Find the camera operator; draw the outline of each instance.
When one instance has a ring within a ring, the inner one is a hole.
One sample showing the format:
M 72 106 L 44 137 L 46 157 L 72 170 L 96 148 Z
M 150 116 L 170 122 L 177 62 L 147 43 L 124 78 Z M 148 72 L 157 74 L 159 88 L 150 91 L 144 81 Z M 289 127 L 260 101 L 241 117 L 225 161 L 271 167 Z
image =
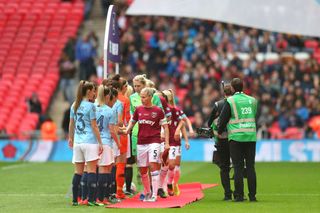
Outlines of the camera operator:
M 231 85 L 229 84 L 224 85 L 222 81 L 222 85 L 224 93 L 224 98 L 216 102 L 215 103 L 208 122 L 208 126 L 212 128 L 214 132 L 214 136 L 216 143 L 215 147 L 218 151 L 214 152 L 213 160 L 217 165 L 220 169 L 220 176 L 222 185 L 224 189 L 224 196 L 223 200 L 226 201 L 232 200 L 232 192 L 230 188 L 230 179 L 229 175 L 230 169 L 230 155 L 228 138 L 227 129 L 224 130 L 222 134 L 218 135 L 218 129 L 217 124 L 218 118 L 227 99 L 232 93 Z
M 220 134 L 224 133 L 226 126 L 228 131 L 228 138 L 230 145 L 230 153 L 233 165 L 234 165 L 234 180 L 235 190 L 234 194 L 236 203 L 244 201 L 244 188 L 243 184 L 244 170 L 244 161 L 247 169 L 247 176 L 249 195 L 250 201 L 256 201 L 256 178 L 255 165 L 256 143 L 256 127 L 257 105 L 257 100 L 254 98 L 243 93 L 243 81 L 238 78 L 234 78 L 231 82 L 232 91 L 235 91 L 234 95 L 227 98 L 219 117 L 218 124 L 218 133 Z

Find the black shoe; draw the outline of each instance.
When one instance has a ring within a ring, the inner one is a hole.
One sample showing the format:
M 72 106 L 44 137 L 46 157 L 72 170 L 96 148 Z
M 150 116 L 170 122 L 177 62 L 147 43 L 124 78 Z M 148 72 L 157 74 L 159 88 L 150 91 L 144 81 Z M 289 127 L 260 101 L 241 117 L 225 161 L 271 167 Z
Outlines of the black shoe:
M 161 188 L 159 188 L 157 194 L 159 196 L 162 198 L 167 198 L 167 196 L 163 189 Z
M 134 192 L 132 190 L 128 191 L 127 190 L 123 193 L 128 196 L 133 196 L 134 194 Z
M 257 202 L 257 201 L 256 197 L 251 197 L 253 198 L 249 198 L 249 201 L 252 202 Z
M 174 196 L 173 185 L 172 184 L 168 184 L 167 187 L 169 197 L 170 196 Z
M 236 197 L 234 200 L 234 202 L 243 202 L 244 200 L 244 198 L 242 197 Z
M 121 201 L 121 200 L 117 198 L 115 198 L 117 197 L 113 194 L 109 196 L 108 201 L 113 204 L 116 203 L 122 202 Z
M 232 197 L 230 196 L 225 196 L 223 199 L 223 201 L 232 201 Z
M 76 200 L 75 202 L 72 202 L 72 206 L 79 206 L 79 204 Z

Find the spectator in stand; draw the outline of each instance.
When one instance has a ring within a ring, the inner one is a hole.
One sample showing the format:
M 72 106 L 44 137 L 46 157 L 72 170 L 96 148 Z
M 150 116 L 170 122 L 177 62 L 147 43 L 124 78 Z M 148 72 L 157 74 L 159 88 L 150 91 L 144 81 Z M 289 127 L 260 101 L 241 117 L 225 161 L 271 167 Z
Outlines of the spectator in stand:
M 62 124 L 61 126 L 64 132 L 65 139 L 66 137 L 67 139 L 69 134 L 69 130 L 70 114 L 70 106 L 67 106 L 69 107 L 65 110 L 63 118 Z
M 65 100 L 67 100 L 69 104 L 73 104 L 72 103 L 74 100 L 75 94 L 75 89 L 76 85 L 75 78 L 76 68 L 74 64 L 67 55 L 63 52 L 61 58 L 59 62 L 60 80 L 60 90 L 63 91 Z
M 94 2 L 94 0 L 84 0 L 85 4 L 84 13 L 84 19 L 87 20 L 89 19 L 91 12 Z
M 95 31 L 90 31 L 88 34 L 88 39 L 93 46 L 95 50 L 96 49 L 97 50 L 99 46 L 99 38 L 96 33 Z
M 107 17 L 108 9 L 110 5 L 111 5 L 113 1 L 111 0 L 100 0 L 102 11 L 103 16 Z
M 39 116 L 39 121 L 37 125 L 37 129 L 39 129 L 42 123 L 45 119 L 46 118 L 42 113 L 42 106 L 37 93 L 35 92 L 33 92 L 31 98 L 27 99 L 28 112 L 29 111 L 31 113 L 37 113 Z
M 71 62 L 74 62 L 75 60 L 75 53 L 76 39 L 74 37 L 70 37 L 63 50 L 63 54 L 64 53 L 67 55 Z
M 11 137 L 7 134 L 6 129 L 1 129 L 0 132 L 0 140 L 5 140 L 10 138 Z
M 41 115 L 42 111 L 42 107 L 37 93 L 33 92 L 31 98 L 27 100 L 28 106 L 28 108 L 29 112 L 33 113 L 37 113 L 37 114 Z
M 79 63 L 79 67 L 80 71 L 79 76 L 80 80 L 87 80 L 92 75 L 96 75 L 96 69 L 94 61 L 94 59 L 97 55 L 96 50 L 94 44 L 91 43 L 88 35 L 86 35 L 82 37 L 84 38 L 78 40 L 76 44 L 76 59 Z

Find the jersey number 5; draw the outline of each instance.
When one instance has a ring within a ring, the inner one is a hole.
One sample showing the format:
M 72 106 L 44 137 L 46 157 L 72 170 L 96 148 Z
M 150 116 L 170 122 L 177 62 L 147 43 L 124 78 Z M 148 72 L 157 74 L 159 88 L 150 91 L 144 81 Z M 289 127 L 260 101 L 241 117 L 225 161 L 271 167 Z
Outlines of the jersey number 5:
M 153 158 L 156 159 L 158 154 L 157 150 L 152 150 L 154 151 L 153 153 L 153 155 L 154 153 Z

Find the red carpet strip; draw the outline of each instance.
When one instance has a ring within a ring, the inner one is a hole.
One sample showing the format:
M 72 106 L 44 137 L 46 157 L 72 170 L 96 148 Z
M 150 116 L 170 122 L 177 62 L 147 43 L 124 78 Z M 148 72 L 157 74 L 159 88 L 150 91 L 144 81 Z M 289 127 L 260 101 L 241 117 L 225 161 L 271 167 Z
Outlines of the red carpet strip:
M 144 202 L 139 200 L 139 194 L 131 198 L 123 200 L 122 202 L 106 206 L 106 208 L 180 208 L 186 205 L 199 200 L 203 198 L 204 196 L 203 192 L 201 191 L 204 189 L 211 188 L 216 186 L 219 184 L 211 184 L 191 183 L 188 183 L 184 184 L 179 184 L 179 186 L 181 193 L 179 196 L 170 196 L 167 198 L 162 198 L 158 197 L 158 200 L 155 202 Z

